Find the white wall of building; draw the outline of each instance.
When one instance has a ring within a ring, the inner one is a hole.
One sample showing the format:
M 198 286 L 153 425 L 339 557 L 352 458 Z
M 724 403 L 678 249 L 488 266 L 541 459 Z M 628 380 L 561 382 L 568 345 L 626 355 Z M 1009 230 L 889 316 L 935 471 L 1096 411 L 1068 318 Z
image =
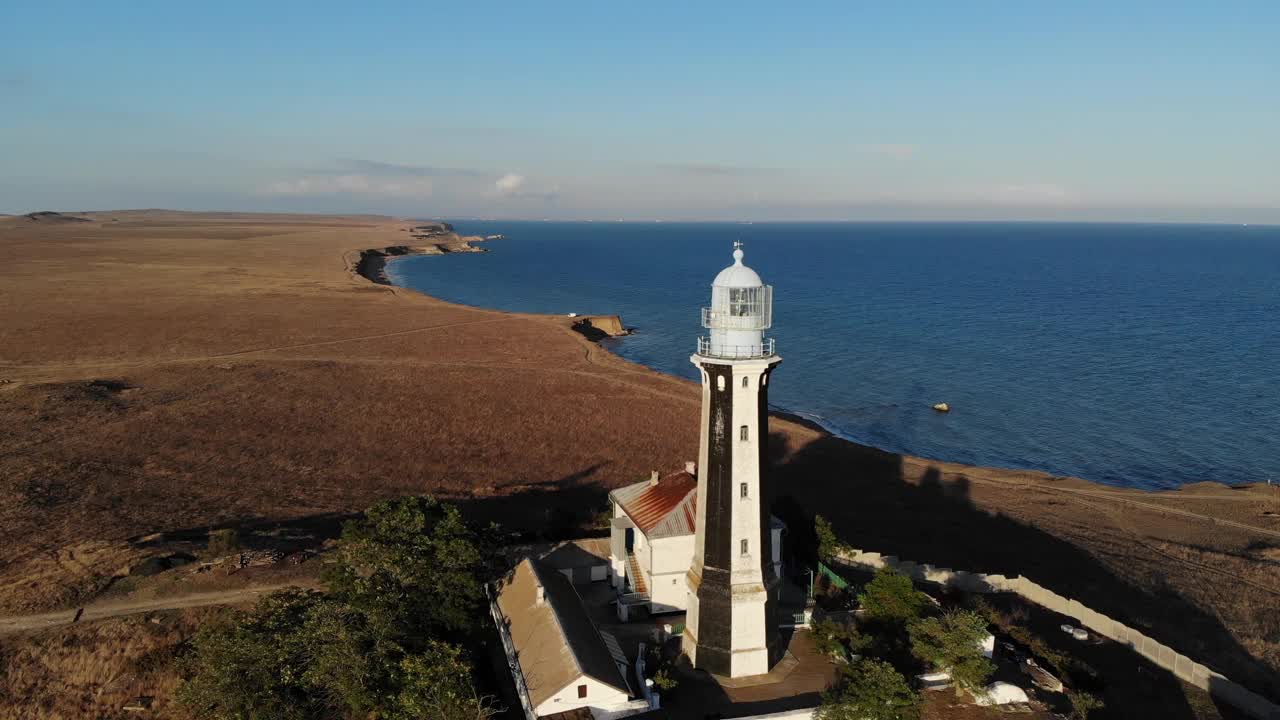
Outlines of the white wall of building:
M 615 717 L 622 716 L 611 713 L 624 713 L 635 705 L 626 694 L 585 674 L 570 683 L 535 707 L 536 716 L 548 715 L 571 710 L 582 707 L 590 707 L 594 715 L 598 718 L 605 714 Z M 582 684 L 587 687 L 586 698 L 579 698 L 579 688 Z M 647 704 L 641 699 L 640 708 L 647 708 Z
M 693 558 L 694 535 L 659 538 L 649 542 L 651 563 L 646 579 L 651 601 L 651 611 L 656 613 L 681 611 L 687 608 L 688 592 L 686 576 Z

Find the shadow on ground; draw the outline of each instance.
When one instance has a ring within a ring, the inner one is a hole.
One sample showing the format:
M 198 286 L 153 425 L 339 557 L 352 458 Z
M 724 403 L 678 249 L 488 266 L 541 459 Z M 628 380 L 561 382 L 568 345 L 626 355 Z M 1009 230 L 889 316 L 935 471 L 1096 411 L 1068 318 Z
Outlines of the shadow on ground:
M 842 540 L 855 547 L 936 565 L 981 572 L 1024 576 L 1141 630 L 1189 656 L 1207 659 L 1235 680 L 1271 697 L 1280 697 L 1280 683 L 1232 637 L 1220 621 L 1169 590 L 1151 594 L 1118 576 L 1083 549 L 1029 525 L 976 507 L 970 500 L 968 482 L 963 476 L 945 483 L 939 470 L 930 468 L 918 482 L 904 477 L 902 457 L 828 436 L 791 451 L 781 433 L 770 436 L 772 509 L 789 524 L 787 554 L 793 558 L 812 557 L 814 510 L 830 520 Z M 512 540 L 553 540 L 600 534 L 591 522 L 606 506 L 607 489 L 593 480 L 599 465 L 515 493 L 501 496 L 450 498 L 475 523 L 497 522 L 513 533 Z M 1175 720 L 1214 716 L 1212 710 L 1195 706 L 1176 678 L 1133 653 L 1131 667 L 1109 667 L 1110 672 L 1131 674 L 1121 679 L 1126 688 L 1141 688 L 1113 696 L 1102 690 L 1108 706 L 1090 718 L 1160 717 Z M 340 534 L 341 524 L 358 513 L 331 513 L 301 518 L 249 521 L 235 525 L 245 540 L 275 547 L 279 538 L 300 531 L 317 543 Z M 724 718 L 814 705 L 818 694 L 806 691 L 802 696 L 744 702 L 738 698 Z M 209 527 L 165 532 L 165 539 L 196 541 L 210 531 Z M 1238 711 L 1219 703 L 1221 717 L 1240 717 Z M 1155 624 L 1137 621 L 1129 608 L 1140 608 L 1142 617 L 1156 619 Z M 716 706 L 715 698 L 706 698 L 700 706 Z M 659 713 L 652 717 L 684 717 Z M 719 698 L 727 708 L 730 697 Z

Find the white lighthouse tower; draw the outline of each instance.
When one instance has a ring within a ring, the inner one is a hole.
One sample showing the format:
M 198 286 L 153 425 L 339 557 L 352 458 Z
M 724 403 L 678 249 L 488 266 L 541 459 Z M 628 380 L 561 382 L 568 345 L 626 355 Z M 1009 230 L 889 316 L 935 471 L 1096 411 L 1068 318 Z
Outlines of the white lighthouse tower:
M 719 273 L 712 284 L 711 306 L 702 310 L 702 321 L 710 336 L 699 338 L 697 352 L 690 358 L 702 376 L 701 440 L 697 479 L 695 551 L 688 578 L 687 618 L 682 648 L 696 667 L 718 675 L 733 677 L 768 673 L 778 643 L 770 591 L 776 583 L 772 570 L 763 487 L 768 427 L 767 391 L 771 372 L 782 359 L 775 355 L 773 340 L 762 335 L 771 325 L 772 288 L 764 284 L 756 272 L 743 265 L 741 243 L 735 243 L 734 263 Z

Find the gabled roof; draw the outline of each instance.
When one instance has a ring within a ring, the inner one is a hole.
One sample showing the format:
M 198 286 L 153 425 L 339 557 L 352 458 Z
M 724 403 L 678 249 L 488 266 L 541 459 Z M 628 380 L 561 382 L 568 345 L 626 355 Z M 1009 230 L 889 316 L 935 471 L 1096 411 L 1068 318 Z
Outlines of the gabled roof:
M 694 534 L 695 530 L 697 485 L 695 476 L 684 470 L 660 478 L 656 484 L 645 481 L 614 490 L 609 496 L 623 511 L 646 537 L 650 539 Z
M 498 584 L 498 606 L 507 623 L 510 635 L 532 704 L 536 707 L 583 675 L 589 676 L 627 695 L 631 694 L 628 684 L 570 581 L 560 572 L 543 566 L 526 558 Z M 544 602 L 537 601 L 539 586 L 543 589 Z

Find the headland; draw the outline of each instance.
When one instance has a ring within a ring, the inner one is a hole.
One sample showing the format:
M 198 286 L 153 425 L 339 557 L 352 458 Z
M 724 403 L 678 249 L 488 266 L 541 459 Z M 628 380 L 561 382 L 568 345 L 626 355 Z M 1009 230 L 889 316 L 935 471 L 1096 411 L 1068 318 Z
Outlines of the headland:
M 252 527 L 322 539 L 347 514 L 389 497 L 430 492 L 509 528 L 574 533 L 603 508 L 605 493 L 659 468 L 678 467 L 696 454 L 698 387 L 622 360 L 573 330 L 571 318 L 500 312 L 456 305 L 367 279 L 381 270 L 362 251 L 403 246 L 412 223 L 371 216 L 304 216 L 127 211 L 76 214 L 87 222 L 50 223 L 18 217 L 0 221 L 0 467 L 0 609 L 12 613 L 71 607 L 130 582 L 129 567 L 168 550 L 164 543 L 216 527 Z M 1280 662 L 1280 493 L 1274 487 L 1203 484 L 1160 493 L 1123 490 L 1046 474 L 965 466 L 884 452 L 838 439 L 811 425 L 775 414 L 770 431 L 774 502 L 800 543 L 815 512 L 826 516 L 849 545 L 935 565 L 1025 576 L 1125 621 L 1240 682 L 1277 697 Z

